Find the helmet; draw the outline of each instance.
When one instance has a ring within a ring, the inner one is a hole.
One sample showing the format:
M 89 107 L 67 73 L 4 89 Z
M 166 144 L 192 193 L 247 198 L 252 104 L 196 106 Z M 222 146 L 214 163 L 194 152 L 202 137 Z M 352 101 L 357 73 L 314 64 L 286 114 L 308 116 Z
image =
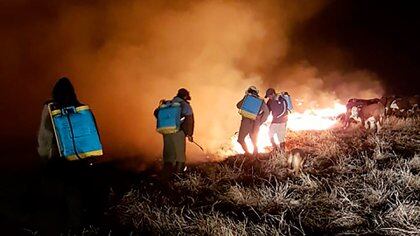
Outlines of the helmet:
M 246 94 L 251 94 L 258 95 L 259 91 L 255 86 L 251 86 L 247 89 Z

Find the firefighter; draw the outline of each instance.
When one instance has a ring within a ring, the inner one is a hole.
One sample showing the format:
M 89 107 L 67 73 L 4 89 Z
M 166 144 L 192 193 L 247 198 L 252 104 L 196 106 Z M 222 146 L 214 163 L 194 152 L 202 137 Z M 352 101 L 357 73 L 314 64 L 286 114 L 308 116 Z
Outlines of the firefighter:
M 55 85 L 52 92 L 52 100 L 47 101 L 44 105 L 41 118 L 41 123 L 39 128 L 38 137 L 38 154 L 42 157 L 44 162 L 48 162 L 50 160 L 55 161 L 59 156 L 59 154 L 52 123 L 51 120 L 48 107 L 48 104 L 52 102 L 59 108 L 69 106 L 80 106 L 82 105 L 77 98 L 73 87 L 69 79 L 65 77 L 59 79 Z
M 287 101 L 281 96 L 277 94 L 273 88 L 269 88 L 266 92 L 265 98 L 268 98 L 267 104 L 268 110 L 272 113 L 273 119 L 270 125 L 269 130 L 269 137 L 271 141 L 273 147 L 277 148 L 284 153 L 285 149 L 285 144 L 286 126 L 288 118 L 287 116 L 288 112 Z M 276 135 L 279 141 L 279 145 L 276 144 L 274 137 Z
M 253 145 L 254 154 L 258 154 L 257 145 L 257 141 L 259 129 L 262 124 L 268 119 L 269 111 L 266 104 L 263 102 L 259 112 L 255 120 L 246 117 L 242 117 L 241 123 L 238 135 L 238 142 L 242 147 L 246 154 L 251 154 L 245 142 L 245 138 L 249 135 Z M 248 95 L 254 96 L 259 98 L 259 92 L 255 86 L 251 86 L 246 90 L 245 94 L 246 96 L 241 100 L 237 104 L 237 108 L 241 110 L 245 97 Z
M 76 230 L 80 229 L 82 214 L 82 205 L 81 190 L 79 185 L 80 181 L 79 177 L 82 171 L 84 164 L 78 161 L 71 162 L 60 156 L 58 149 L 54 131 L 48 108 L 48 104 L 52 102 L 57 108 L 72 106 L 80 106 L 82 105 L 77 98 L 75 91 L 69 79 L 64 77 L 57 81 L 52 92 L 52 100 L 45 103 L 42 113 L 41 122 L 38 134 L 38 154 L 43 160 L 45 168 L 45 177 L 44 181 L 47 191 L 44 198 L 53 198 L 52 201 L 58 198 L 60 202 L 65 202 L 67 212 L 63 214 L 66 228 Z M 44 226 L 48 231 L 53 230 L 63 230 L 61 229 L 51 229 L 57 225 L 48 225 Z
M 193 137 L 194 129 L 194 117 L 192 108 L 190 104 L 191 97 L 189 92 L 186 88 L 181 88 L 171 102 L 181 104 L 181 123 L 179 131 L 175 132 L 176 133 L 163 134 L 163 143 L 164 141 L 163 154 L 164 178 L 166 178 L 174 172 L 180 173 L 185 169 L 186 153 L 186 137 L 190 142 L 194 141 Z M 158 115 L 159 108 L 157 108 L 154 113 L 154 114 L 157 119 Z

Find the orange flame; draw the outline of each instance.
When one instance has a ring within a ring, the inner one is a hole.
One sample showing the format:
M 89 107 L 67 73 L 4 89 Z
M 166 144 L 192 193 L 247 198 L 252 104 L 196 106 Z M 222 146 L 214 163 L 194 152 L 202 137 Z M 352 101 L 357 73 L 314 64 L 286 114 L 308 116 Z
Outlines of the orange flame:
M 306 110 L 302 113 L 293 113 L 289 115 L 289 119 L 287 124 L 289 129 L 293 131 L 310 130 L 324 130 L 329 129 L 335 126 L 338 122 L 336 118 L 339 115 L 346 112 L 346 106 L 339 103 L 335 101 L 334 107 L 330 108 L 316 109 L 310 109 Z
M 330 129 L 337 126 L 339 121 L 337 120 L 337 116 L 341 114 L 346 112 L 346 106 L 339 103 L 335 102 L 333 107 L 328 108 L 316 109 L 308 109 L 301 113 L 295 112 L 289 114 L 288 118 L 287 129 L 292 131 L 315 130 L 325 130 Z M 272 120 L 272 116 L 270 115 L 266 122 L 260 126 L 258 137 L 257 147 L 259 153 L 266 153 L 270 151 L 272 147 L 268 133 L 269 133 L 269 127 Z M 236 154 L 243 154 L 244 152 L 241 146 L 237 141 L 237 135 L 235 135 L 231 138 L 230 143 L 231 146 L 230 150 L 224 150 L 221 154 L 226 156 Z M 246 137 L 245 141 L 250 152 L 253 152 L 254 148 L 250 139 L 250 137 Z M 275 141 L 278 145 L 279 142 L 275 136 Z

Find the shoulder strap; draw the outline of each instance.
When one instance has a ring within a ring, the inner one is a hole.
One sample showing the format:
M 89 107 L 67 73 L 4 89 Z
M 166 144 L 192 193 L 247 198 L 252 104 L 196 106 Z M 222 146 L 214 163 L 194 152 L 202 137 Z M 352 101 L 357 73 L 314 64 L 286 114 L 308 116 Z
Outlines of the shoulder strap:
M 285 115 L 288 109 L 287 105 L 287 101 L 282 97 L 284 96 L 279 95 L 278 97 L 278 101 L 282 103 L 283 109 L 280 115 L 278 116 L 282 116 Z
M 47 104 L 48 109 L 52 125 L 53 129 L 56 142 L 56 143 L 58 150 L 58 151 L 61 157 L 61 148 L 59 142 L 58 135 L 57 137 L 57 132 L 53 118 L 52 110 L 54 105 L 54 104 L 55 103 L 51 102 Z

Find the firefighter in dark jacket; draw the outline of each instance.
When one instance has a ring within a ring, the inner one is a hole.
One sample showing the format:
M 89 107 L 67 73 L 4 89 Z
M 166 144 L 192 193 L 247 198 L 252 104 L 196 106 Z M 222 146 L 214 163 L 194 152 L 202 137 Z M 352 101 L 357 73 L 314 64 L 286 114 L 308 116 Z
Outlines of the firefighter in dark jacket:
M 285 152 L 285 145 L 286 125 L 288 118 L 287 102 L 283 97 L 277 94 L 273 88 L 269 88 L 266 92 L 265 98 L 268 98 L 267 105 L 269 110 L 272 114 L 273 118 L 272 122 L 269 128 L 269 137 L 271 141 L 273 147 L 279 148 L 280 151 Z M 279 141 L 279 145 L 276 144 L 274 137 L 276 135 Z
M 259 129 L 262 124 L 268 119 L 269 111 L 266 104 L 263 102 L 260 112 L 255 120 L 250 119 L 245 117 L 242 117 L 241 123 L 238 135 L 238 142 L 242 147 L 246 154 L 251 154 L 245 142 L 245 138 L 249 135 L 252 142 L 254 150 L 253 149 L 254 154 L 258 154 L 257 145 L 257 141 Z M 258 97 L 258 91 L 255 86 L 250 86 L 246 92 L 246 95 L 250 94 L 251 95 Z M 244 98 L 237 103 L 237 109 L 241 109 L 244 99 Z
M 163 151 L 164 175 L 170 175 L 174 171 L 178 172 L 182 172 L 185 167 L 186 155 L 186 138 L 191 142 L 193 142 L 194 124 L 194 117 L 192 108 L 189 102 L 191 98 L 189 91 L 184 88 L 178 90 L 177 95 L 173 98 L 172 102 L 176 102 L 181 104 L 181 126 L 179 131 L 175 133 L 169 134 L 163 134 L 163 140 L 164 144 Z M 158 108 L 154 113 L 157 118 Z

